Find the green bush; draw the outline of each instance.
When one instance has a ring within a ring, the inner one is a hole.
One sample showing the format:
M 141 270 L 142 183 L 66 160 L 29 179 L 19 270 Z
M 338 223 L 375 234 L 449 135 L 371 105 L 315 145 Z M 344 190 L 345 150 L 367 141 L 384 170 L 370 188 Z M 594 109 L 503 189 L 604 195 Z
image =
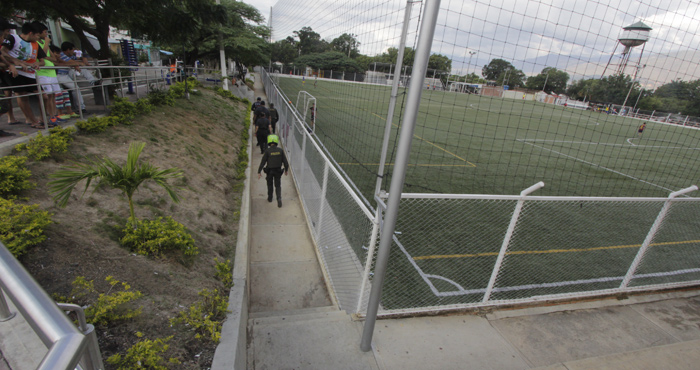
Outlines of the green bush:
M 196 256 L 199 252 L 198 248 L 194 245 L 194 240 L 184 226 L 170 217 L 166 217 L 164 222 L 162 216 L 154 220 L 136 220 L 136 226 L 131 218 L 123 231 L 125 235 L 120 241 L 123 246 L 128 248 L 132 251 L 141 255 L 160 256 L 167 252 L 174 251 L 178 251 L 182 253 L 186 256 Z
M 18 194 L 23 191 L 34 188 L 36 185 L 28 180 L 31 175 L 31 171 L 25 167 L 25 163 L 28 157 L 20 156 L 6 156 L 4 157 L 0 157 L 0 196 L 5 197 Z
M 185 84 L 182 82 L 176 82 L 178 83 L 173 83 L 170 87 L 168 91 L 168 93 L 177 99 L 184 98 L 185 94 Z
M 110 107 L 110 116 L 116 118 L 118 122 L 125 125 L 129 125 L 133 124 L 133 120 L 138 113 L 138 109 L 136 104 L 132 103 L 126 98 L 115 97 L 114 102 Z
M 115 366 L 117 370 L 145 369 L 156 370 L 168 370 L 167 363 L 176 364 L 181 363 L 175 358 L 169 358 L 167 361 L 160 355 L 169 349 L 167 342 L 171 340 L 173 336 L 157 339 L 153 341 L 148 339 L 141 340 L 128 349 L 125 356 L 118 354 L 111 356 L 107 359 L 108 363 Z M 141 332 L 135 334 L 140 338 L 144 336 Z
M 136 103 L 137 112 L 140 114 L 147 114 L 151 112 L 153 110 L 154 106 L 150 104 L 149 100 L 146 98 L 141 98 L 143 99 L 138 99 Z
M 116 126 L 119 122 L 116 117 L 92 117 L 85 121 L 77 121 L 75 125 L 82 131 L 90 133 L 97 133 L 105 131 L 109 127 Z
M 37 133 L 36 137 L 30 139 L 28 143 L 17 144 L 14 149 L 17 151 L 27 151 L 27 156 L 35 160 L 41 160 L 49 157 L 57 153 L 62 153 L 67 151 L 69 144 L 73 141 L 72 134 L 75 130 L 74 128 L 63 128 L 60 126 L 49 129 L 49 135 L 45 136 L 40 132 Z
M 228 258 L 225 262 L 221 262 L 215 257 L 215 266 L 216 272 L 215 277 L 223 283 L 226 289 L 230 289 L 233 285 L 233 279 L 232 272 L 233 268 L 230 260 Z
M 167 91 L 160 89 L 154 86 L 149 92 L 148 97 L 149 103 L 154 106 L 161 106 L 165 105 L 170 106 L 175 106 L 175 97 Z
M 137 316 L 141 313 L 141 306 L 137 309 L 132 309 L 130 303 L 140 298 L 143 294 L 139 291 L 130 291 L 131 288 L 129 284 L 122 282 L 110 276 L 105 277 L 110 286 L 108 293 L 100 293 L 95 289 L 93 280 L 88 280 L 79 275 L 72 283 L 73 287 L 72 296 L 75 303 L 86 306 L 85 313 L 87 321 L 96 325 L 106 325 L 113 322 L 125 320 L 133 318 Z M 115 291 L 121 286 L 122 291 Z
M 205 289 L 199 293 L 201 300 L 196 302 L 186 310 L 180 313 L 177 317 L 170 320 L 171 325 L 185 324 L 195 332 L 195 338 L 200 339 L 204 338 L 209 339 L 215 343 L 220 342 L 222 321 L 225 318 L 228 306 L 227 297 L 220 295 L 217 289 L 212 291 Z
M 19 257 L 26 252 L 28 248 L 44 241 L 46 237 L 43 229 L 51 223 L 51 214 L 45 211 L 37 210 L 40 205 L 25 205 L 17 204 L 12 200 L 0 198 L 0 239 L 15 257 Z

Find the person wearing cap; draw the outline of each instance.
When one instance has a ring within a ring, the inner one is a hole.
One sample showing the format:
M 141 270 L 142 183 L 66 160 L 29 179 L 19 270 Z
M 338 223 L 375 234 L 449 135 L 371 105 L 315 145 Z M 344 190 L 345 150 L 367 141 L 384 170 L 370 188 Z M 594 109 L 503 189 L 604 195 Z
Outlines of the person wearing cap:
M 71 66 L 75 69 L 57 69 L 57 76 L 59 83 L 69 90 L 73 96 L 74 102 L 79 103 L 80 109 L 84 114 L 88 114 L 80 89 L 74 81 L 74 76 L 79 76 L 89 81 L 91 86 L 99 85 L 101 82 L 94 76 L 90 70 L 85 69 L 81 70 L 79 66 L 88 66 L 89 62 L 82 54 L 82 50 L 77 50 L 74 44 L 70 42 L 63 42 L 61 45 L 61 52 L 59 56 L 62 66 Z
M 255 117 L 256 121 L 259 118 L 263 117 L 268 118 L 269 121 L 270 115 L 269 110 L 267 109 L 265 105 L 265 101 L 261 101 L 259 106 L 256 108 L 255 113 Z
M 272 202 L 273 196 L 273 182 L 276 195 L 277 203 L 278 207 L 282 207 L 281 184 L 281 178 L 282 174 L 288 175 L 289 164 L 283 150 L 278 147 L 279 143 L 279 137 L 276 135 L 268 135 L 267 140 L 269 146 L 267 150 L 265 151 L 258 169 L 258 179 L 261 179 L 261 171 L 265 171 L 268 190 L 268 202 Z
M 17 99 L 20 107 L 25 117 L 26 121 L 32 128 L 41 129 L 45 128 L 44 123 L 37 119 L 30 106 L 26 95 L 36 92 L 36 72 L 44 63 L 45 54 L 37 42 L 41 33 L 30 23 L 25 23 L 21 29 L 21 35 L 11 34 L 3 41 L 1 51 L 5 60 L 11 63 L 15 66 L 21 66 L 23 70 L 16 70 L 16 73 L 12 73 L 12 79 L 13 91 L 18 95 Z
M 261 102 L 261 97 L 258 97 L 256 101 L 256 102 L 253 103 L 251 109 L 252 113 L 253 111 L 254 113 L 259 106 Z

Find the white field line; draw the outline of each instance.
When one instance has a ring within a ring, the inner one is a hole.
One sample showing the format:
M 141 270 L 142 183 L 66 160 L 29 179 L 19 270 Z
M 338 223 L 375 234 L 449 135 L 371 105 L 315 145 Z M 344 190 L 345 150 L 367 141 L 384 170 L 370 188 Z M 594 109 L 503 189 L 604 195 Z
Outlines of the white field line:
M 641 179 L 600 165 L 562 153 L 557 151 L 540 146 L 520 139 L 515 139 L 523 143 L 534 146 L 543 150 L 552 152 L 573 160 L 581 162 L 597 168 L 603 169 L 622 176 L 665 190 L 669 192 L 676 191 Z
M 637 148 L 650 148 L 673 149 L 696 150 L 700 150 L 700 148 L 686 147 L 671 146 L 651 145 L 644 145 L 634 144 L 630 141 L 636 138 L 630 138 L 626 140 L 629 145 L 623 143 L 619 144 L 615 143 L 605 143 L 595 142 L 575 141 L 557 140 L 539 139 L 515 139 L 518 141 L 526 143 L 533 142 L 540 142 L 561 143 L 576 144 L 591 145 L 610 146 L 629 147 L 631 146 Z

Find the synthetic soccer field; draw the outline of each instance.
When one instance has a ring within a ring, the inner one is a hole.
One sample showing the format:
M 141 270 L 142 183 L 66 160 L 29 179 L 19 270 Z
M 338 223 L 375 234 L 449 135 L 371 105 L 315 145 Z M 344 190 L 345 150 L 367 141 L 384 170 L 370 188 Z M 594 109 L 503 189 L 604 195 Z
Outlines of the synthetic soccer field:
M 637 129 L 645 121 L 529 101 L 427 90 L 423 93 L 403 192 L 429 193 L 514 195 L 542 180 L 546 186 L 531 195 L 660 197 L 697 183 L 700 130 L 650 121 L 640 136 Z M 545 295 L 612 289 L 619 287 L 663 204 L 649 201 L 609 202 L 591 200 L 563 202 L 530 201 L 509 248 L 491 299 L 515 299 Z M 384 308 L 403 308 L 475 303 L 482 300 L 515 205 L 516 200 L 490 201 L 449 201 L 403 200 L 382 302 Z M 318 108 L 314 134 L 367 199 L 372 201 L 391 87 L 335 81 L 281 77 L 277 80 L 281 89 L 294 104 L 301 90 L 315 96 Z M 647 285 L 700 279 L 700 254 L 695 252 L 700 245 L 700 210 L 696 202 L 676 205 L 637 272 L 633 285 Z M 342 221 L 354 252 L 362 261 L 366 256 L 366 235 L 354 231 L 356 221 L 345 217 L 345 209 L 333 209 Z M 386 179 L 390 177 L 406 90 L 401 89 L 392 123 Z M 386 180 L 382 188 L 390 188 Z
M 414 136 L 404 192 L 491 194 L 516 194 L 541 180 L 547 185 L 535 195 L 598 196 L 667 196 L 670 192 L 690 186 L 697 181 L 698 170 L 697 161 L 700 157 L 700 129 L 650 121 L 640 138 L 637 128 L 645 121 L 530 101 L 496 98 L 467 94 L 424 90 Z M 368 199 L 372 199 L 389 103 L 390 87 L 347 82 L 279 77 L 279 86 L 289 99 L 296 103 L 299 91 L 306 91 L 317 99 L 316 135 L 343 169 Z M 390 177 L 405 94 L 403 87 L 399 94 L 392 126 L 386 179 Z M 382 188 L 389 189 L 386 180 Z

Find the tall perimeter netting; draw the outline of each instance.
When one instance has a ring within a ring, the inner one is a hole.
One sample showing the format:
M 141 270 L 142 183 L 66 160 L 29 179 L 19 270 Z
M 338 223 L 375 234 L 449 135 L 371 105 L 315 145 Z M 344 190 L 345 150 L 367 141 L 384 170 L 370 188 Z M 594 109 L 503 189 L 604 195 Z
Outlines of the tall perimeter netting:
M 671 2 L 575 1 L 552 4 L 536 1 L 478 1 L 442 0 L 441 7 L 407 173 L 405 191 L 439 193 L 514 194 L 541 180 L 548 184 L 541 194 L 596 196 L 659 196 L 689 185 L 698 178 L 700 103 L 698 96 L 699 60 L 698 5 L 689 1 Z M 394 69 L 406 1 L 311 2 L 298 0 L 281 0 L 272 9 L 273 41 L 280 43 L 289 38 L 294 40 L 293 50 L 303 62 L 272 65 L 280 73 L 279 86 L 292 100 L 304 89 L 318 99 L 317 137 L 368 199 L 373 196 L 393 78 L 402 80 L 392 128 L 383 188 L 388 190 L 405 95 L 404 83 L 409 79 L 422 3 L 414 3 L 407 36 L 405 66 L 399 73 Z M 333 63 L 313 59 L 313 55 L 328 57 L 328 50 L 351 56 Z M 348 38 L 357 42 L 346 49 Z
M 700 5 L 690 1 L 571 1 L 563 2 L 442 0 L 431 50 L 416 50 L 424 15 L 424 2 L 281 0 L 271 9 L 272 59 L 264 74 L 269 97 L 272 91 L 275 105 L 283 105 L 284 120 L 295 136 L 282 137 L 297 166 L 314 186 L 301 189 L 308 217 L 315 228 L 318 247 L 342 308 L 362 315 L 375 268 L 374 259 L 386 209 L 376 189 L 389 191 L 411 81 L 421 80 L 421 97 L 380 309 L 380 313 L 404 313 L 569 298 L 699 284 L 700 208 L 698 192 L 689 187 L 698 182 L 700 150 Z M 430 54 L 427 73 L 414 75 L 413 59 L 425 52 Z M 339 188 L 326 184 L 329 168 L 338 176 Z M 520 192 L 539 182 L 545 183 L 528 195 Z M 324 238 L 329 221 L 337 235 Z M 384 163 L 382 156 L 384 139 L 388 142 Z M 398 83 L 397 94 L 392 98 L 392 84 Z M 353 197 L 338 193 L 352 189 Z

